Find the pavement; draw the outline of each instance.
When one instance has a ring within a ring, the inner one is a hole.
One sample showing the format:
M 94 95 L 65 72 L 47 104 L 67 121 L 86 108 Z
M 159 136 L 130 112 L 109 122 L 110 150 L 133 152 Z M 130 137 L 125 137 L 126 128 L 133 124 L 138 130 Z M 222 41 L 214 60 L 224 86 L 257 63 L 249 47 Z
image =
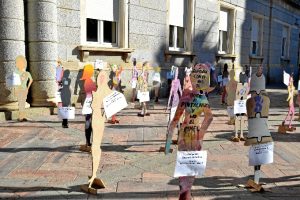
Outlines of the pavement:
M 106 188 L 99 190 L 97 195 L 86 194 L 80 190 L 80 185 L 86 184 L 92 169 L 91 154 L 79 151 L 79 145 L 85 143 L 84 128 L 84 118 L 78 108 L 76 119 L 71 121 L 69 129 L 63 129 L 57 115 L 32 115 L 30 121 L 21 123 L 14 120 L 0 122 L 0 199 L 140 199 L 178 199 L 178 179 L 173 177 L 175 163 L 176 151 L 168 155 L 157 150 L 164 145 L 168 115 L 165 111 L 166 99 L 162 99 L 160 104 L 154 104 L 154 108 L 150 110 L 151 115 L 143 118 L 137 117 L 138 110 L 131 105 L 118 114 L 121 123 L 113 125 L 106 124 L 104 136 L 102 143 L 102 153 L 98 175 L 106 184 Z M 271 106 L 269 120 L 269 126 L 275 143 L 274 156 L 274 164 L 262 165 L 262 177 L 261 181 L 266 183 L 265 188 L 269 189 L 268 193 L 254 193 L 237 185 L 244 184 L 253 176 L 253 167 L 248 167 L 248 148 L 241 143 L 234 143 L 229 140 L 233 134 L 233 126 L 225 124 L 228 119 L 225 106 L 220 105 L 220 96 L 214 94 L 210 95 L 209 100 L 213 111 L 214 119 L 205 136 L 203 149 L 208 151 L 207 167 L 203 177 L 196 177 L 192 192 L 193 199 L 231 199 L 257 199 L 261 200 L 270 199 L 300 199 L 300 123 L 295 121 L 296 131 L 283 135 L 276 132 L 287 112 L 287 90 L 270 89 L 269 93 L 271 98 Z M 171 147 L 176 150 L 176 145 Z

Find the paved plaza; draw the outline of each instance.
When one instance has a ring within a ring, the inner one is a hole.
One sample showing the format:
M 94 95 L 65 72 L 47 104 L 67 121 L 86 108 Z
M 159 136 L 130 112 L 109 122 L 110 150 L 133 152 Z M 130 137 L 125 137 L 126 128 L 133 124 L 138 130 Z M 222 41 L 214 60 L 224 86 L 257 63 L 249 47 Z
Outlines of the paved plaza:
M 32 120 L 20 123 L 15 120 L 0 122 L 0 199 L 122 199 L 178 199 L 178 180 L 173 177 L 175 162 L 176 151 L 168 155 L 157 151 L 160 147 L 164 146 L 168 115 L 165 111 L 166 100 L 162 100 L 159 104 L 154 104 L 154 108 L 150 110 L 151 115 L 143 118 L 137 117 L 138 110 L 131 105 L 119 114 L 120 124 L 111 125 L 106 124 L 102 148 L 101 164 L 98 171 L 98 175 L 105 183 L 107 187 L 100 191 L 98 195 L 92 195 L 84 193 L 80 190 L 80 185 L 87 183 L 88 177 L 91 173 L 91 154 L 79 152 L 79 145 L 85 143 L 84 128 L 84 118 L 81 114 L 81 110 L 77 110 L 76 119 L 71 121 L 69 129 L 63 129 L 57 115 L 47 115 L 43 108 L 29 116 Z M 225 124 L 228 119 L 225 106 L 220 105 L 220 96 L 213 94 L 209 97 L 210 103 L 213 110 L 214 119 L 205 136 L 203 149 L 208 151 L 208 158 L 205 176 L 196 178 L 192 192 L 193 199 L 262 199 L 300 199 L 300 123 L 295 121 L 296 131 L 285 135 L 278 134 L 277 129 L 287 112 L 287 90 L 271 89 L 269 93 L 271 98 L 271 106 L 269 120 L 269 126 L 275 143 L 274 158 L 274 163 L 262 166 L 262 181 L 270 191 L 262 193 L 253 193 L 237 185 L 246 183 L 253 173 L 253 168 L 248 166 L 248 148 L 241 143 L 234 143 L 230 141 L 232 134 L 233 126 Z M 173 144 L 172 148 L 177 149 Z

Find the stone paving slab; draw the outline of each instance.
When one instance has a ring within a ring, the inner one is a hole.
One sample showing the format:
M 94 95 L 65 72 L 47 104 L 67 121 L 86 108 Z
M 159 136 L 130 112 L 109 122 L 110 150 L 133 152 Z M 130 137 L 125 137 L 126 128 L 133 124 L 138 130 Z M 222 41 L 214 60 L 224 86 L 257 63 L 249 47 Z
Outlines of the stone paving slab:
M 122 123 L 114 125 L 106 124 L 105 132 L 102 144 L 102 154 L 98 175 L 108 186 L 96 195 L 91 195 L 84 193 L 80 190 L 80 185 L 87 183 L 88 177 L 91 173 L 91 154 L 79 152 L 79 145 L 85 143 L 84 128 L 84 117 L 80 115 L 80 110 L 77 111 L 76 120 L 70 120 L 70 129 L 61 128 L 61 122 L 56 115 L 36 115 L 32 115 L 33 120 L 28 122 L 4 121 L 0 122 L 0 199 L 139 199 L 178 199 L 178 179 L 173 177 L 176 155 L 176 146 L 172 146 L 175 152 L 166 156 L 162 152 L 158 152 L 159 147 L 164 146 L 168 115 L 165 111 L 166 99 L 159 104 L 154 104 L 154 108 L 149 110 L 151 116 L 143 118 L 137 117 L 138 109 L 134 109 L 132 104 L 118 115 Z M 272 191 L 259 194 L 250 192 L 243 188 L 238 188 L 237 185 L 246 183 L 253 173 L 253 168 L 248 166 L 248 148 L 241 143 L 233 143 L 229 140 L 233 134 L 233 126 L 225 124 L 228 120 L 225 106 L 220 105 L 220 96 L 210 95 L 210 104 L 213 110 L 214 119 L 204 139 L 203 149 L 208 151 L 207 168 L 203 177 L 196 178 L 192 191 L 193 199 L 281 199 L 300 199 L 300 122 L 294 122 L 297 129 L 294 133 L 283 135 L 277 133 L 278 126 L 284 118 L 287 112 L 287 105 L 285 101 L 287 94 L 285 90 L 269 90 L 271 98 L 276 98 L 276 101 L 271 101 L 270 120 L 270 129 L 275 142 L 274 157 L 274 163 L 262 166 L 262 181 L 268 184 L 264 186 Z

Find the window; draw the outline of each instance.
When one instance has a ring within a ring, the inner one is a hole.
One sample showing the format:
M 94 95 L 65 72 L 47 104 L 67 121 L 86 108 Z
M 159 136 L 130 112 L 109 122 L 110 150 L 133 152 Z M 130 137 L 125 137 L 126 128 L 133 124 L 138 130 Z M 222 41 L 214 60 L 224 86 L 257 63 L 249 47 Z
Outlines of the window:
M 187 1 L 183 0 L 170 0 L 169 11 L 169 25 L 170 23 L 169 30 L 169 49 L 172 50 L 184 50 L 186 45 L 185 43 L 186 37 L 186 13 Z
M 286 58 L 288 58 L 289 54 L 288 56 L 289 43 L 289 39 L 288 41 L 289 35 L 289 27 L 285 26 L 283 26 L 282 35 L 282 40 L 281 53 L 281 57 Z
M 112 0 L 108 1 L 102 0 L 86 0 L 86 42 L 99 44 L 102 46 L 118 46 L 118 37 L 119 4 L 119 0 Z
M 255 17 L 253 17 L 252 20 L 251 38 L 251 55 L 256 56 L 260 56 L 261 54 L 262 40 L 261 42 L 262 34 L 262 19 Z
M 230 11 L 227 9 L 221 8 L 220 13 L 219 30 L 219 53 L 223 54 L 228 53 L 229 47 L 229 19 Z

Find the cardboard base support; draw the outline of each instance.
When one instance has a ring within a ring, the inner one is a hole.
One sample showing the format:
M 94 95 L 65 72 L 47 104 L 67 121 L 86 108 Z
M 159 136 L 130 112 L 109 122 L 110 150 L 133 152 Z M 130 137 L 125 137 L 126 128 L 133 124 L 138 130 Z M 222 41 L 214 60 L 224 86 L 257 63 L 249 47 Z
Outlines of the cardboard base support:
M 289 132 L 292 132 L 296 130 L 296 128 L 294 127 L 289 128 L 289 126 L 287 125 L 283 125 L 283 124 L 279 126 L 278 129 L 278 133 L 285 134 L 286 134 L 287 130 Z
M 265 191 L 261 184 L 259 184 L 255 183 L 252 179 L 249 179 L 247 182 L 246 187 L 249 188 L 250 191 L 253 192 L 263 192 Z
M 92 188 L 87 187 L 89 186 L 89 184 L 85 184 L 80 186 L 80 189 L 85 192 L 88 193 L 96 195 L 98 190 L 101 189 L 105 188 L 106 187 L 104 183 L 101 179 L 97 178 L 95 178 L 91 187 Z
M 83 152 L 87 152 L 90 153 L 91 151 L 91 146 L 84 145 L 80 145 L 80 146 L 79 150 Z

